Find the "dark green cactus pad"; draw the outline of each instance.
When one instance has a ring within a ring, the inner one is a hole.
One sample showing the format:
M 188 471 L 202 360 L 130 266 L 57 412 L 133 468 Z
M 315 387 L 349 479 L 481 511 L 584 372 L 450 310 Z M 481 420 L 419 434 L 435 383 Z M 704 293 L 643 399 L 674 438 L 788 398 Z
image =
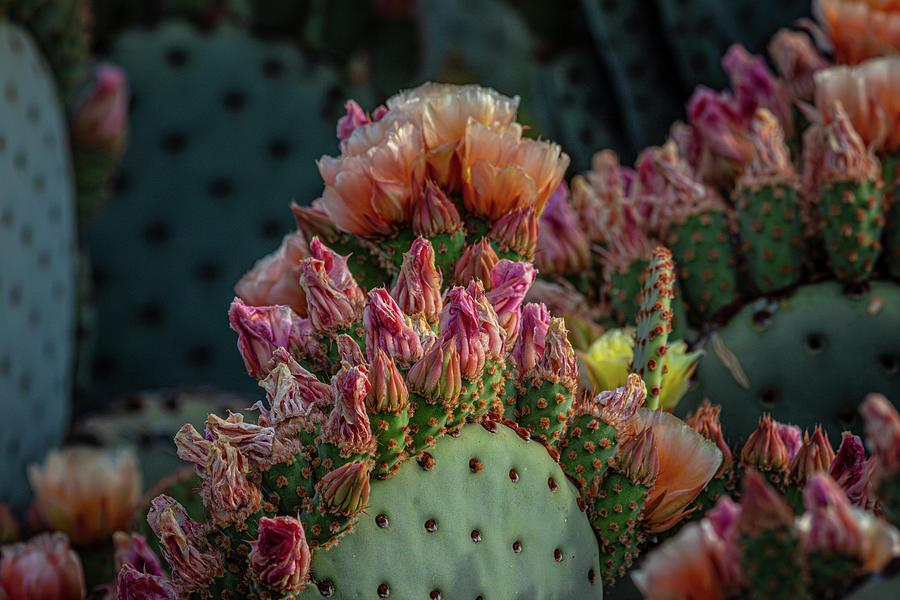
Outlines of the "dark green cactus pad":
M 690 320 L 700 322 L 707 320 L 720 309 L 737 300 L 736 261 L 725 214 L 721 212 L 706 212 L 688 217 L 684 223 L 670 228 L 669 245 L 678 268 L 678 275 Z
M 560 456 L 560 464 L 568 476 L 576 482 L 583 494 L 595 496 L 603 476 L 614 460 L 618 446 L 615 428 L 590 415 L 582 415 L 573 420 L 558 445 Z
M 381 476 L 385 476 L 395 471 L 400 461 L 407 457 L 405 448 L 408 431 L 409 416 L 408 411 L 402 410 L 398 415 L 389 412 L 377 413 L 369 412 L 369 417 L 372 431 L 378 440 L 378 449 L 375 458 L 375 474 Z
M 742 189 L 737 195 L 741 248 L 747 264 L 748 275 L 758 291 L 766 293 L 793 285 L 800 280 L 803 258 L 803 227 L 797 197 L 798 191 L 794 187 L 766 185 L 755 190 L 750 188 Z
M 591 523 L 595 528 L 601 544 L 601 572 L 604 585 L 615 583 L 632 566 L 633 560 L 638 556 L 641 535 L 636 526 L 639 514 L 644 505 L 649 488 L 639 483 L 633 483 L 627 476 L 613 469 L 603 479 L 599 493 L 591 508 Z
M 268 500 L 278 507 L 278 514 L 295 515 L 302 509 L 304 499 L 311 499 L 315 494 L 315 479 L 313 469 L 307 466 L 306 459 L 301 455 L 295 456 L 293 462 L 276 463 L 262 474 L 261 486 Z
M 761 300 L 746 306 L 726 325 L 707 340 L 705 356 L 700 360 L 697 372 L 698 386 L 681 401 L 676 412 L 681 415 L 694 411 L 704 397 L 722 406 L 722 423 L 732 440 L 747 439 L 764 411 L 777 420 L 807 429 L 820 422 L 830 439 L 840 439 L 841 431 L 849 429 L 861 435 L 861 427 L 856 410 L 868 392 L 879 392 L 895 402 L 900 398 L 900 340 L 893 332 L 900 330 L 900 285 L 883 282 L 870 282 L 869 292 L 848 296 L 841 285 L 834 281 L 800 287 L 793 295 L 780 301 Z
M 650 261 L 644 260 L 638 260 L 631 263 L 626 271 L 622 272 L 614 269 L 610 275 L 609 280 L 608 293 L 611 305 L 613 318 L 618 325 L 627 325 L 633 323 L 640 306 L 640 292 L 646 276 L 646 270 Z
M 790 527 L 759 531 L 754 536 L 740 535 L 741 559 L 742 572 L 749 583 L 741 597 L 750 600 L 794 600 L 805 597 L 806 583 L 806 573 L 802 567 L 802 556 L 796 535 Z
M 888 521 L 893 524 L 900 523 L 900 476 L 894 476 L 894 477 L 884 480 L 879 484 L 878 493 L 879 500 L 882 508 Z
M 824 229 L 825 245 L 834 274 L 841 280 L 854 282 L 867 279 L 873 268 L 881 250 L 880 240 L 885 221 L 882 186 L 881 182 L 867 181 L 861 182 L 845 181 L 822 187 L 822 211 L 824 218 Z
M 98 346 L 94 367 L 95 383 L 85 404 L 96 406 L 111 396 L 136 389 L 214 381 L 225 388 L 250 392 L 255 383 L 246 376 L 223 314 L 233 296 L 232 286 L 257 258 L 274 250 L 292 223 L 283 217 L 291 199 L 305 205 L 323 191 L 314 160 L 338 146 L 330 110 L 334 96 L 346 97 L 332 72 L 310 65 L 294 47 L 257 41 L 244 32 L 228 26 L 200 33 L 184 23 L 170 22 L 151 30 L 130 31 L 118 39 L 112 58 L 127 71 L 133 96 L 130 143 L 120 171 L 116 199 L 90 225 L 86 238 L 93 256 L 98 314 Z
M 527 380 L 518 394 L 517 403 L 518 423 L 528 431 L 536 439 L 555 445 L 568 419 L 569 413 L 573 399 L 573 391 L 562 384 L 548 381 Z
M 541 444 L 521 440 L 513 430 L 488 422 L 494 433 L 474 424 L 463 428 L 458 438 L 443 437 L 430 452 L 434 461 L 426 471 L 415 461 L 406 461 L 392 478 L 372 481 L 369 505 L 352 532 L 343 537 L 335 548 L 314 553 L 311 572 L 317 583 L 299 593 L 298 598 L 321 599 L 320 590 L 330 591 L 333 599 L 376 598 L 380 586 L 386 586 L 391 598 L 428 598 L 435 589 L 445 598 L 522 598 L 537 599 L 602 598 L 597 543 L 586 516 L 578 510 L 578 494 Z
M 882 600 L 888 598 L 893 598 L 900 597 L 900 574 L 896 568 L 892 568 L 890 574 L 877 575 L 847 596 L 845 600 Z
M 886 222 L 883 237 L 884 255 L 889 276 L 896 279 L 900 279 L 900 156 L 895 155 L 881 158 L 884 186 L 884 193 L 889 207 L 886 214 Z
M 818 552 L 809 555 L 805 562 L 809 569 L 808 579 L 809 583 L 809 597 L 819 599 L 830 599 L 843 597 L 843 593 L 859 572 L 860 562 L 857 557 L 835 552 L 827 554 Z
M 75 321 L 75 259 L 74 193 L 65 120 L 52 75 L 29 34 L 18 26 L 0 21 L 0 70 L 3 74 L 0 93 L 0 230 L 0 403 L 4 408 L 4 424 L 0 429 L 0 448 L 4 457 L 0 477 L 0 498 L 17 509 L 23 508 L 28 496 L 24 466 L 42 461 L 46 451 L 60 443 L 69 420 Z

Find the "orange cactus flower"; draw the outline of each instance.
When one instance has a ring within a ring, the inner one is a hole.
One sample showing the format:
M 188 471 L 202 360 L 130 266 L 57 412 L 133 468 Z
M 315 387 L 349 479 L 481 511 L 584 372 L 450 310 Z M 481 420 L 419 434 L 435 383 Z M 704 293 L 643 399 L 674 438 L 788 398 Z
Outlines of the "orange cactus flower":
M 65 532 L 75 545 L 105 544 L 110 542 L 112 534 L 118 530 L 129 530 L 140 498 L 141 488 L 141 476 L 136 459 L 130 451 L 110 452 L 106 450 L 86 447 L 73 447 L 47 453 L 44 466 L 30 465 L 28 471 L 28 477 L 34 491 L 34 497 L 28 513 L 29 524 L 36 530 L 53 530 Z
M 304 234 L 298 231 L 285 236 L 280 247 L 274 252 L 258 260 L 252 269 L 235 284 L 235 293 L 247 304 L 253 306 L 286 305 L 301 317 L 308 317 L 305 293 L 299 283 L 301 259 L 311 256 Z
M 818 0 L 812 5 L 815 16 L 830 38 L 834 49 L 836 62 L 854 64 L 858 63 L 868 58 L 900 52 L 900 4 L 892 0 Z
M 655 484 L 651 489 L 645 505 L 644 524 L 649 532 L 662 532 L 672 527 L 690 512 L 686 508 L 711 480 L 718 470 L 722 461 L 722 454 L 715 445 L 681 420 L 667 412 L 641 408 L 634 414 L 635 433 L 652 426 L 656 440 L 659 463 L 659 474 Z M 683 459 L 690 455 L 690 460 Z

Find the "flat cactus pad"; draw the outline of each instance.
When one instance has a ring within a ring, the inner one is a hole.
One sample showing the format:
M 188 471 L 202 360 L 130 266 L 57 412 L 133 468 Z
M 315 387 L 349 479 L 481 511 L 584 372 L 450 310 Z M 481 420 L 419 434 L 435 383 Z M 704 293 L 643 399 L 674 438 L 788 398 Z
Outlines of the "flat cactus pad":
M 692 412 L 704 397 L 723 406 L 722 415 L 726 432 L 736 440 L 744 438 L 754 430 L 760 415 L 767 411 L 777 420 L 807 428 L 820 421 L 832 440 L 840 440 L 840 432 L 849 428 L 861 434 L 856 408 L 869 392 L 879 392 L 896 401 L 900 398 L 900 338 L 895 334 L 900 328 L 900 285 L 878 281 L 870 283 L 867 292 L 848 295 L 838 282 L 829 282 L 799 287 L 791 297 L 778 302 L 763 300 L 746 306 L 708 341 L 706 353 L 698 367 L 699 387 L 679 404 L 679 413 Z
M 75 310 L 74 285 L 75 271 L 74 188 L 71 175 L 65 118 L 57 96 L 53 76 L 29 35 L 22 28 L 0 21 L 0 159 L 0 342 L 0 402 L 5 414 L 0 430 L 0 451 L 3 455 L 3 467 L 0 471 L 0 498 L 20 509 L 26 501 L 25 464 L 41 461 L 47 449 L 58 444 L 68 421 Z
M 311 571 L 317 583 L 299 593 L 299 598 L 321 598 L 324 594 L 336 599 L 389 597 L 394 598 L 522 598 L 537 599 L 602 598 L 597 542 L 586 515 L 579 510 L 576 489 L 540 443 L 522 441 L 512 429 L 489 422 L 492 433 L 478 425 L 466 425 L 457 437 L 445 436 L 430 452 L 432 460 L 407 461 L 389 480 L 373 480 L 369 505 L 351 533 L 342 538 L 335 548 L 315 553 Z

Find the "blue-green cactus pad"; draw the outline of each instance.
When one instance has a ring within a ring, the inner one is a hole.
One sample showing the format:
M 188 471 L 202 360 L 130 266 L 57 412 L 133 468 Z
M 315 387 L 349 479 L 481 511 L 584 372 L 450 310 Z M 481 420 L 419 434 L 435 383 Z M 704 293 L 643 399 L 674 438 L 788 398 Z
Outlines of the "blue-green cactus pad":
M 226 389 L 253 390 L 256 383 L 246 375 L 226 318 L 234 283 L 262 256 L 274 250 L 293 225 L 288 206 L 291 199 L 305 205 L 321 193 L 322 185 L 315 162 L 324 152 L 337 152 L 333 115 L 325 114 L 335 103 L 332 95 L 343 95 L 331 73 L 308 63 L 293 47 L 258 41 L 236 28 L 224 26 L 212 32 L 200 32 L 181 22 L 170 22 L 151 30 L 129 31 L 118 40 L 112 58 L 128 72 L 133 99 L 129 148 L 122 164 L 116 197 L 89 228 L 87 237 L 95 267 L 98 337 L 91 403 L 95 406 L 115 395 L 139 389 L 212 382 Z
M 680 415 L 693 410 L 704 396 L 723 406 L 721 417 L 727 435 L 733 440 L 745 439 L 756 427 L 758 418 L 763 412 L 770 412 L 777 421 L 792 423 L 805 428 L 821 422 L 834 444 L 839 441 L 841 431 L 849 429 L 862 433 L 856 409 L 869 392 L 882 393 L 897 404 L 900 398 L 900 285 L 884 282 L 871 282 L 868 294 L 848 297 L 839 283 L 833 281 L 800 287 L 792 296 L 778 303 L 764 300 L 746 306 L 710 340 L 698 367 L 699 387 L 679 404 Z
M 57 96 L 53 76 L 28 34 L 17 26 L 0 21 L 0 402 L 4 416 L 0 431 L 0 452 L 3 458 L 0 470 L 0 498 L 19 509 L 26 503 L 25 465 L 42 461 L 46 451 L 59 443 L 69 419 L 75 307 L 74 286 L 75 269 L 74 188 L 72 179 L 65 118 Z
M 353 531 L 341 539 L 334 549 L 314 553 L 312 575 L 320 585 L 333 584 L 333 599 L 377 598 L 379 585 L 387 585 L 391 599 L 427 599 L 437 589 L 442 598 L 487 599 L 602 599 L 597 541 L 584 513 L 578 509 L 576 490 L 541 444 L 521 440 L 514 431 L 500 425 L 493 434 L 478 425 L 464 426 L 458 438 L 446 436 L 430 451 L 436 464 L 427 472 L 414 461 L 407 461 L 390 480 L 373 480 L 369 505 Z M 315 584 L 300 594 L 299 598 L 321 598 Z M 387 527 L 378 527 L 379 515 L 386 517 Z M 547 481 L 553 477 L 556 491 Z

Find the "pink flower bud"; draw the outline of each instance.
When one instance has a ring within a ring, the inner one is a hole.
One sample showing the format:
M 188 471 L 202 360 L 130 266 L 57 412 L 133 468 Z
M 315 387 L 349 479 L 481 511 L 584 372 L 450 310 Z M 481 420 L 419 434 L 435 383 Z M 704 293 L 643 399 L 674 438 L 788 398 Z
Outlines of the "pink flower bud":
M 371 433 L 370 424 L 366 410 L 365 403 L 371 386 L 368 380 L 366 367 L 360 366 L 341 370 L 334 378 L 333 383 L 335 390 L 335 405 L 322 428 L 321 433 L 322 439 L 335 445 L 348 452 L 361 453 L 371 451 L 375 441 Z
M 206 423 L 207 430 L 217 439 L 223 439 L 233 446 L 250 461 L 251 465 L 258 466 L 265 463 L 272 452 L 275 441 L 275 431 L 273 427 L 262 426 L 244 421 L 242 414 L 229 412 L 229 419 L 223 419 L 214 414 L 209 414 Z
M 427 398 L 439 400 L 448 405 L 455 403 L 461 392 L 462 386 L 460 361 L 455 340 L 451 338 L 444 338 L 432 344 L 426 352 L 423 358 L 412 366 L 407 375 L 407 384 L 410 391 Z
M 705 517 L 711 524 L 718 537 L 724 541 L 729 542 L 736 541 L 737 525 L 740 514 L 740 505 L 736 504 L 729 496 L 722 496 L 711 510 L 707 513 Z
M 255 579 L 264 585 L 284 593 L 300 592 L 304 586 L 309 572 L 311 560 L 311 554 L 302 524 L 297 518 L 286 516 L 280 516 L 274 518 L 262 517 L 259 522 L 257 540 L 250 542 L 251 550 L 248 556 L 248 560 Z
M 3 546 L 0 561 L 0 591 L 5 593 L 4 597 L 10 600 L 80 600 L 84 597 L 85 585 L 81 562 L 78 556 L 69 546 L 68 538 L 61 532 L 39 535 L 24 543 Z
M 521 317 L 521 306 L 536 276 L 536 272 L 532 264 L 525 262 L 514 262 L 502 258 L 493 268 L 490 275 L 492 289 L 486 293 L 486 297 L 496 312 L 499 323 L 506 333 L 506 341 L 508 347 L 513 345 L 518 333 Z
M 850 505 L 843 491 L 827 474 L 820 473 L 811 476 L 803 491 L 803 501 L 810 521 L 808 530 L 804 532 L 803 541 L 806 552 L 817 551 L 829 554 L 834 553 L 859 557 L 862 553 L 864 541 L 851 509 Z
M 117 571 L 125 565 L 130 565 L 142 573 L 150 575 L 163 575 L 164 571 L 157 556 L 147 543 L 146 538 L 139 534 L 128 534 L 122 531 L 118 531 L 113 534 L 114 562 Z
M 848 432 L 844 432 L 841 445 L 829 468 L 829 474 L 840 487 L 844 489 L 846 495 L 851 504 L 867 510 L 873 510 L 877 502 L 871 480 L 873 462 L 866 459 L 863 444 L 860 438 Z
M 744 467 L 752 467 L 766 471 L 776 470 L 781 471 L 786 471 L 789 465 L 788 450 L 783 439 L 779 434 L 778 425 L 768 414 L 760 418 L 758 427 L 747 440 L 741 452 L 741 462 Z
M 698 179 L 693 167 L 681 157 L 675 143 L 670 141 L 660 147 L 652 147 L 642 151 L 637 160 L 637 180 L 633 186 L 629 197 L 641 207 L 641 215 L 623 214 L 620 218 L 620 230 L 627 224 L 623 221 L 629 216 L 635 217 L 640 216 L 650 230 L 660 230 L 672 223 L 679 223 L 689 216 L 705 208 L 709 201 L 710 193 Z
M 301 266 L 300 284 L 306 293 L 310 323 L 316 332 L 329 332 L 349 328 L 359 319 L 362 309 L 362 302 L 354 296 L 353 300 L 341 290 L 337 288 L 327 273 L 325 261 L 309 258 L 302 261 Z
M 803 443 L 791 462 L 789 475 L 791 480 L 801 487 L 805 485 L 807 480 L 816 472 L 827 472 L 834 458 L 835 454 L 828 440 L 827 434 L 823 433 L 821 426 L 817 425 L 812 436 L 805 432 Z
M 316 486 L 317 491 L 320 495 L 326 508 L 345 515 L 353 515 L 363 510 L 367 505 L 370 491 L 369 470 L 365 462 L 354 461 L 346 464 L 324 475 Z
M 688 118 L 696 147 L 696 157 L 691 157 L 694 168 L 708 181 L 718 181 L 732 176 L 753 152 L 752 145 L 746 137 L 744 122 L 737 102 L 727 93 L 717 93 L 703 86 L 698 86 L 689 100 L 687 106 Z
M 480 376 L 483 370 L 486 357 L 479 331 L 479 320 L 477 308 L 471 296 L 461 287 L 456 287 L 449 290 L 446 294 L 444 307 L 439 320 L 439 327 L 442 338 L 455 341 L 462 376 L 467 379 L 472 380 Z
M 544 304 L 530 303 L 524 307 L 519 334 L 512 352 L 512 356 L 518 373 L 523 374 L 533 369 L 543 354 L 546 336 L 550 321 L 549 312 Z
M 710 404 L 709 400 L 705 399 L 699 408 L 685 419 L 685 422 L 699 433 L 706 439 L 713 442 L 722 453 L 724 459 L 715 477 L 721 477 L 723 473 L 732 469 L 733 461 L 733 455 L 731 449 L 724 439 L 720 418 L 721 406 L 714 406 Z
M 164 495 L 159 495 L 151 501 L 151 505 L 147 515 L 147 522 L 151 529 L 157 537 L 161 537 L 163 515 L 170 512 L 178 526 L 189 539 L 201 542 L 205 539 L 204 526 L 190 518 L 182 505 L 171 497 Z
M 884 396 L 877 394 L 869 394 L 859 409 L 864 421 L 866 441 L 876 463 L 876 473 L 879 478 L 891 477 L 900 472 L 900 416 L 895 408 Z
M 778 435 L 784 443 L 787 453 L 787 462 L 789 466 L 797 454 L 800 450 L 803 444 L 803 438 L 801 430 L 797 427 L 793 425 L 776 422 L 774 422 Z
M 377 288 L 369 291 L 369 298 L 364 310 L 363 321 L 366 332 L 366 354 L 370 361 L 374 360 L 377 350 L 381 349 L 386 351 L 392 358 L 405 365 L 410 365 L 422 356 L 423 350 L 419 336 L 407 323 L 405 316 L 398 305 L 385 288 Z
M 119 569 L 116 579 L 116 600 L 177 600 L 178 596 L 172 585 L 162 576 L 144 571 L 130 564 L 125 564 Z
M 365 300 L 365 294 L 358 285 L 348 266 L 349 255 L 345 256 L 338 254 L 326 246 L 317 238 L 313 238 L 309 245 L 310 256 L 323 262 L 328 277 L 335 288 L 344 293 L 354 306 L 363 304 Z
M 373 122 L 357 102 L 353 100 L 350 100 L 345 104 L 346 114 L 338 120 L 337 129 L 337 137 L 339 141 L 343 141 L 350 137 L 354 130 L 359 127 Z
M 619 466 L 625 475 L 634 483 L 649 488 L 653 486 L 659 473 L 659 459 L 652 427 L 647 427 L 635 436 L 628 439 L 620 445 L 616 456 Z
M 185 597 L 206 588 L 213 580 L 224 572 L 222 561 L 218 553 L 210 547 L 204 536 L 197 535 L 193 527 L 185 528 L 183 518 L 174 508 L 164 508 L 156 517 L 155 529 L 159 538 L 161 552 L 169 565 L 173 584 L 180 597 Z
M 97 68 L 92 86 L 76 107 L 71 126 L 73 140 L 92 146 L 108 154 L 117 156 L 123 153 L 128 126 L 128 107 L 129 97 L 127 79 L 124 71 L 116 66 L 105 64 Z
M 578 367 L 574 351 L 569 341 L 564 319 L 560 318 L 551 318 L 545 339 L 544 349 L 536 367 L 535 377 L 543 380 L 558 383 L 574 391 L 579 378 Z
M 792 109 L 787 93 L 782 84 L 769 69 L 762 57 L 750 54 L 741 44 L 733 44 L 722 59 L 723 68 L 728 74 L 735 92 L 740 112 L 745 120 L 751 118 L 758 108 L 765 108 L 773 113 L 789 138 L 793 133 L 793 118 Z
M 487 360 L 498 361 L 502 360 L 505 354 L 505 346 L 504 342 L 506 334 L 500 327 L 497 315 L 493 307 L 487 299 L 481 281 L 477 280 L 471 280 L 468 285 L 467 292 L 473 300 L 477 311 L 479 323 L 479 331 L 481 335 L 481 341 Z
M 480 242 L 474 244 L 465 249 L 455 266 L 453 278 L 454 284 L 465 286 L 471 280 L 476 279 L 482 282 L 486 289 L 490 289 L 491 284 L 490 277 L 490 272 L 498 262 L 498 258 L 487 238 L 482 238 Z
M 454 233 L 462 227 L 462 222 L 456 206 L 451 202 L 440 188 L 431 180 L 426 180 L 424 192 L 413 208 L 411 228 L 414 234 L 428 238 L 432 238 L 441 233 Z
M 539 237 L 539 220 L 532 205 L 506 214 L 493 223 L 488 237 L 497 243 L 499 249 L 504 252 L 513 252 L 525 260 L 532 260 L 535 254 Z
M 772 113 L 765 109 L 759 109 L 750 123 L 750 139 L 754 147 L 754 152 L 737 181 L 738 189 L 746 188 L 755 189 L 765 185 L 784 185 L 795 186 L 799 185 L 799 177 L 791 160 L 790 152 L 784 141 L 784 133 Z
M 223 439 L 217 439 L 211 443 L 209 456 L 207 462 L 202 491 L 204 503 L 214 520 L 221 526 L 227 526 L 240 521 L 259 510 L 261 503 L 260 490 L 248 480 L 249 461 L 238 449 Z
M 755 535 L 761 532 L 792 527 L 794 515 L 790 505 L 775 489 L 770 486 L 759 472 L 750 469 L 745 473 L 738 523 L 738 530 L 744 534 Z
M 363 366 L 367 364 L 358 343 L 350 336 L 346 334 L 339 334 L 336 339 L 336 344 L 340 361 L 342 367 L 348 368 L 358 366 Z
M 398 414 L 407 409 L 409 395 L 405 381 L 395 363 L 384 350 L 378 349 L 370 370 L 369 379 L 371 386 L 367 399 L 366 409 L 372 413 L 380 413 L 389 412 L 393 414 Z
M 585 271 L 590 263 L 590 241 L 578 222 L 576 215 L 569 202 L 568 186 L 563 182 L 548 200 L 540 219 L 539 235 L 535 257 L 535 264 L 540 272 L 551 275 L 579 274 Z
M 261 307 L 249 306 L 239 299 L 235 298 L 229 311 L 229 320 L 231 328 L 238 334 L 238 345 L 248 374 L 258 379 L 264 378 L 268 372 L 268 365 L 276 348 L 284 348 L 290 351 L 297 344 L 299 337 L 300 319 L 288 306 L 267 306 Z
M 317 199 L 309 206 L 301 206 L 293 201 L 290 206 L 299 230 L 297 236 L 305 241 L 318 237 L 329 243 L 333 243 L 341 235 L 321 205 L 321 199 Z
M 442 308 L 441 292 L 442 278 L 440 271 L 436 267 L 434 250 L 430 242 L 419 236 L 412 244 L 409 251 L 404 256 L 397 282 L 390 293 L 403 313 L 410 315 L 421 313 L 430 322 L 435 322 Z

